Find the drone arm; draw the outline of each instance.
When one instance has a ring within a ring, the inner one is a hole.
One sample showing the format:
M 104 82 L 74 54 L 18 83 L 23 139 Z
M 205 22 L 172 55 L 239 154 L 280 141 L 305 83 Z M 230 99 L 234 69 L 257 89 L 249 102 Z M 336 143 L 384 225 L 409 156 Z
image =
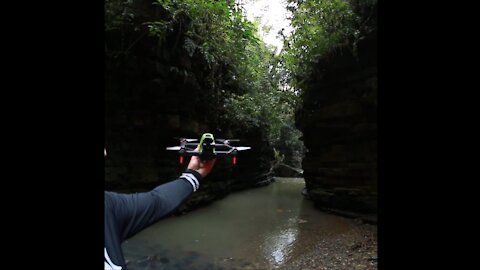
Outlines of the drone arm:
M 194 150 L 187 150 L 183 153 L 182 154 L 182 155 L 187 156 L 198 156 L 201 154 L 198 151 Z
M 219 156 L 224 156 L 232 154 L 233 150 L 234 149 L 231 149 L 227 151 L 220 151 L 216 150 L 216 155 Z

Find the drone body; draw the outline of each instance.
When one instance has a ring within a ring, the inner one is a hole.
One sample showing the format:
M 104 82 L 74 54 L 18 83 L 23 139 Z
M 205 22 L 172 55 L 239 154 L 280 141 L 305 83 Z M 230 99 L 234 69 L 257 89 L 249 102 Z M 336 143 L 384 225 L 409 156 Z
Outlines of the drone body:
M 232 156 L 232 162 L 234 166 L 236 163 L 236 155 L 239 153 L 237 152 L 251 149 L 251 147 L 239 146 L 232 146 L 230 143 L 233 141 L 240 141 L 236 139 L 215 139 L 212 133 L 204 133 L 198 143 L 198 139 L 179 138 L 180 142 L 180 146 L 167 147 L 166 149 L 176 151 L 180 154 L 180 159 L 179 161 L 182 165 L 184 156 L 199 156 L 203 160 L 208 160 L 213 159 L 217 157 L 228 156 Z

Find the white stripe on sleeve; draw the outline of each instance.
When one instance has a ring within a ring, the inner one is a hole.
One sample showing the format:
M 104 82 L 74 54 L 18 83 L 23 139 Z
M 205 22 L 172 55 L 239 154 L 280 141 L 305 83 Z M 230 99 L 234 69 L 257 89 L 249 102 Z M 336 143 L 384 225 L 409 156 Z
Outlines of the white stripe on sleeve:
M 183 178 L 190 182 L 192 184 L 194 191 L 198 190 L 199 186 L 199 182 L 198 181 L 194 175 L 190 173 L 183 173 L 181 177 L 179 178 Z
M 121 270 L 122 268 L 123 267 L 114 264 L 109 257 L 108 253 L 105 247 L 104 249 L 104 257 L 105 261 L 104 266 L 105 266 L 105 270 Z

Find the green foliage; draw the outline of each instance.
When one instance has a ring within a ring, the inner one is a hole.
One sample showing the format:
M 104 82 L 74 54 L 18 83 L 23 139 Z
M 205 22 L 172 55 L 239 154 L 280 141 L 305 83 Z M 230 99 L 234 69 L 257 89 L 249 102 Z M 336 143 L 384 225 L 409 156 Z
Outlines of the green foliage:
M 105 0 L 105 30 L 109 31 L 122 28 L 126 24 L 131 24 L 135 18 L 135 14 L 132 8 L 133 0 Z
M 279 163 L 285 159 L 286 163 L 296 167 L 301 167 L 301 161 L 304 151 L 303 143 L 299 139 L 301 135 L 300 131 L 295 128 L 294 117 L 294 110 L 291 93 L 276 90 L 272 90 L 240 95 L 233 95 L 226 99 L 225 105 L 227 109 L 224 117 L 235 121 L 241 124 L 244 128 L 251 129 L 261 129 L 266 131 L 264 140 L 268 141 L 276 151 L 275 157 Z
M 295 127 L 294 115 L 299 99 L 298 95 L 282 86 L 281 75 L 282 70 L 277 56 L 263 44 L 261 46 L 249 47 L 247 49 L 251 56 L 243 68 L 243 75 L 245 80 L 244 87 L 248 87 L 249 91 L 241 95 L 232 94 L 225 99 L 225 111 L 224 118 L 228 119 L 232 119 L 240 123 L 247 129 L 260 129 L 265 131 L 265 140 L 269 142 L 275 150 L 275 159 L 279 162 L 285 159 L 287 163 L 297 167 L 301 167 L 301 161 L 304 151 L 303 143 L 299 140 L 301 133 Z
M 297 90 L 302 90 L 303 82 L 313 76 L 313 72 L 319 60 L 341 48 L 350 48 L 355 54 L 357 42 L 365 37 L 364 36 L 374 30 L 377 25 L 373 25 L 371 19 L 375 11 L 373 8 L 376 4 L 377 0 L 288 0 L 288 8 L 293 14 L 292 22 L 293 30 L 291 36 L 284 41 L 285 49 L 282 53 L 282 61 L 286 69 L 288 83 Z
M 155 21 L 147 23 L 151 34 L 164 40 L 169 31 L 173 31 L 176 29 L 181 29 L 184 39 L 183 47 L 191 58 L 196 53 L 202 56 L 210 68 L 214 68 L 222 63 L 233 64 L 239 63 L 246 58 L 245 51 L 245 47 L 251 43 L 258 43 L 259 39 L 253 24 L 246 20 L 241 12 L 232 5 L 228 5 L 225 1 L 208 0 L 204 1 L 190 0 L 158 0 L 157 4 L 166 11 L 168 15 L 161 21 Z

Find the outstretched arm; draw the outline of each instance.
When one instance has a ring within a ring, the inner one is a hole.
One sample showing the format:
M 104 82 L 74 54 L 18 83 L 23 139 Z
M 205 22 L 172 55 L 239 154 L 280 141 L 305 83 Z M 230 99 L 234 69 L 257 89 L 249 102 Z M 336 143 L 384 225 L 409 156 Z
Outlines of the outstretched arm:
M 211 171 L 215 163 L 215 159 L 206 161 L 202 161 L 198 156 L 192 156 L 186 171 L 175 180 L 158 186 L 151 191 L 142 193 L 130 194 L 119 194 L 122 203 L 115 208 L 121 213 L 117 213 L 117 217 L 124 221 L 119 223 L 123 225 L 121 229 L 122 235 L 122 240 L 127 239 L 163 217 L 169 214 L 178 207 L 194 192 L 199 188 L 202 181 Z

